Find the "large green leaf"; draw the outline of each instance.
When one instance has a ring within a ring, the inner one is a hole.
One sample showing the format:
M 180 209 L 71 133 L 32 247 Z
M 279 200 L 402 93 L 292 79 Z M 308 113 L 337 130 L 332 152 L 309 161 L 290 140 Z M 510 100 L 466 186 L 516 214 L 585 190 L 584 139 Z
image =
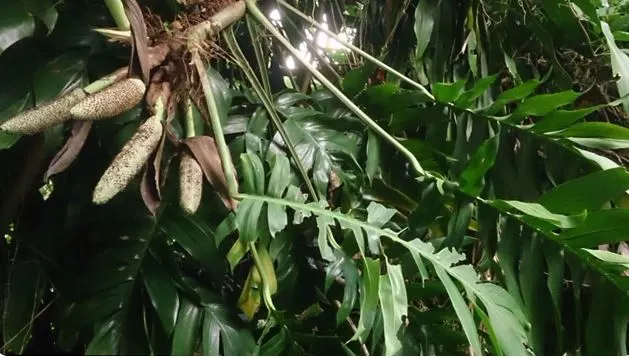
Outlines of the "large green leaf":
M 569 139 L 579 144 L 590 147 L 600 149 L 617 149 L 629 147 L 629 129 L 615 124 L 600 122 L 584 122 L 575 124 L 561 131 L 553 133 L 552 135 Z
M 166 269 L 156 260 L 149 254 L 143 267 L 142 272 L 145 286 L 151 302 L 161 321 L 167 334 L 170 334 L 174 328 L 176 322 L 180 304 L 180 301 L 177 288 L 173 280 Z
M 345 131 L 356 126 L 344 119 L 338 119 L 332 120 L 312 110 L 305 109 L 296 112 L 287 119 L 284 123 L 285 130 L 306 170 L 311 170 L 315 187 L 320 195 L 326 196 L 330 173 L 334 169 L 338 170 L 345 159 L 341 154 L 348 154 L 355 159 L 358 153 L 358 136 Z M 274 136 L 274 142 L 281 146 L 285 145 L 279 133 Z
M 538 200 L 539 203 L 549 210 L 555 213 L 566 214 L 575 214 L 585 211 L 583 210 L 592 211 L 599 209 L 604 203 L 617 198 L 624 192 L 629 189 L 629 172 L 623 168 L 616 168 L 607 170 L 600 171 L 578 178 L 571 180 L 560 185 L 543 194 Z M 592 192 L 593 187 L 596 190 L 594 196 Z
M 33 35 L 35 28 L 35 20 L 29 13 L 24 10 L 18 0 L 9 0 L 7 1 L 3 1 L 0 5 L 0 12 L 2 15 L 0 18 L 0 54 L 14 43 L 22 39 Z
M 252 355 L 254 349 L 255 343 L 249 331 L 241 327 L 237 323 L 225 306 L 217 304 L 208 304 L 203 310 L 203 317 L 202 340 L 203 354 L 208 355 L 224 355 L 229 356 Z
M 558 239 L 571 247 L 579 248 L 586 247 L 595 247 L 603 244 L 616 243 L 626 240 L 625 234 L 629 227 L 629 210 L 625 209 L 610 209 L 591 213 L 587 217 L 581 224 L 573 228 L 564 231 L 559 235 Z
M 174 328 L 171 355 L 192 355 L 195 351 L 197 347 L 203 311 L 201 307 L 196 306 L 195 304 L 184 298 L 181 301 L 177 322 Z

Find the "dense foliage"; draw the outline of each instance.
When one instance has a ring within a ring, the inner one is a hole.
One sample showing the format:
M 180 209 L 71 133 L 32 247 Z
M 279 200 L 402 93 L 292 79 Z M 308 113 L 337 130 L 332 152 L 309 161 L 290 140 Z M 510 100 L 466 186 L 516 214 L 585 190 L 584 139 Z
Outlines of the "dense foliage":
M 0 231 L 0 274 L 2 278 L 2 352 L 11 354 L 338 355 L 501 355 L 626 354 L 629 319 L 629 247 L 624 239 L 629 229 L 629 177 L 624 150 L 629 148 L 629 58 L 623 46 L 629 43 L 629 2 L 586 0 L 392 0 L 246 1 L 246 16 L 204 40 L 203 66 L 193 50 L 177 58 L 183 67 L 154 64 L 146 99 L 120 115 L 92 122 L 68 121 L 31 136 L 0 131 Z M 118 30 L 110 0 L 2 0 L 0 4 L 0 123 L 79 88 L 94 88 L 99 79 L 140 59 L 139 77 L 144 69 L 136 19 L 130 17 L 133 33 Z M 101 206 L 92 203 L 93 190 L 108 165 L 147 118 L 168 112 L 160 145 L 126 189 Z M 205 0 L 139 0 L 153 48 L 165 35 L 238 2 Z M 181 208 L 179 161 L 191 154 L 204 170 L 203 197 L 195 214 Z M 162 109 L 157 72 L 171 79 L 174 101 Z M 175 90 L 185 76 L 192 101 Z M 203 79 L 178 70 L 202 70 Z M 191 42 L 168 47 L 172 55 Z M 321 38 L 338 46 L 321 46 Z

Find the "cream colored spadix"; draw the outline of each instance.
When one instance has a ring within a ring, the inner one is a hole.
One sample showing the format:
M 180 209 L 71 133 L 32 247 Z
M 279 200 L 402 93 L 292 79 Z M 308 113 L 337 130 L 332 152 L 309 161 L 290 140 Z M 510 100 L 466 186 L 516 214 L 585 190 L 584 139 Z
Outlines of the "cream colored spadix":
M 98 120 L 112 117 L 125 112 L 132 108 L 141 101 L 146 90 L 146 86 L 142 80 L 135 78 L 128 78 L 112 84 L 108 87 L 85 98 L 72 107 L 71 114 L 74 119 L 81 120 Z
M 181 158 L 179 170 L 180 176 L 180 205 L 184 211 L 190 214 L 194 214 L 199 207 L 202 195 L 203 173 L 202 169 L 193 156 L 186 152 L 184 152 Z
M 104 204 L 127 187 L 134 177 L 139 173 L 151 154 L 157 147 L 160 141 L 163 130 L 163 125 L 155 115 L 141 125 L 133 136 L 123 147 L 103 174 L 94 191 L 92 200 L 96 204 Z
M 82 89 L 78 88 L 68 94 L 42 106 L 24 112 L 6 121 L 0 125 L 1 130 L 12 133 L 32 135 L 43 131 L 56 125 L 64 122 L 70 118 L 70 110 L 74 105 L 86 97 L 86 93 Z

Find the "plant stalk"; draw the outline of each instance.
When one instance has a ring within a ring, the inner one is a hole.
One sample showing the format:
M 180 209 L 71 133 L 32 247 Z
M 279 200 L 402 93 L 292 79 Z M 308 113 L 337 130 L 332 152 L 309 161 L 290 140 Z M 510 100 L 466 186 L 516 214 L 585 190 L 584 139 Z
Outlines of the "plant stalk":
M 282 36 L 279 32 L 262 13 L 258 8 L 254 0 L 246 0 L 247 7 L 253 16 L 279 41 L 316 77 L 319 81 L 339 99 L 369 127 L 406 156 L 414 170 L 421 176 L 426 175 L 420 163 L 411 152 L 374 121 L 347 97 L 322 74 L 313 66 L 307 61 L 303 60 L 298 50 L 293 47 L 287 39 Z
M 194 121 L 191 98 L 190 100 L 189 96 L 186 100 L 184 109 L 185 111 L 184 116 L 185 114 L 185 123 L 184 121 L 185 132 L 186 138 L 194 137 L 195 135 Z
M 130 30 L 130 23 L 126 15 L 122 1 L 123 0 L 105 0 L 105 4 L 113 18 L 119 30 Z
M 237 186 L 233 169 L 233 165 L 229 149 L 226 143 L 223 133 L 217 106 L 207 75 L 207 71 L 202 61 L 197 48 L 192 53 L 192 58 L 201 82 L 202 87 L 208 108 L 210 124 L 211 124 L 217 146 L 226 178 L 229 194 L 233 197 L 237 195 Z

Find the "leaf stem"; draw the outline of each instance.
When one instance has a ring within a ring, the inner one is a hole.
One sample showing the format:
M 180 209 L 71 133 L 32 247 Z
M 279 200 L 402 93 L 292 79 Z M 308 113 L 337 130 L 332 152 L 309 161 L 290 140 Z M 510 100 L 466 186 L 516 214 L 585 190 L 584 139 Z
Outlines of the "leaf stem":
M 122 1 L 123 0 L 105 0 L 105 4 L 113 18 L 119 30 L 130 30 L 130 23 L 126 15 Z
M 280 42 L 289 50 L 293 56 L 297 59 L 330 91 L 375 132 L 379 134 L 384 139 L 400 151 L 408 160 L 415 171 L 421 176 L 425 175 L 423 168 L 415 156 L 405 147 L 381 127 L 348 98 L 333 84 L 321 73 L 307 61 L 303 59 L 298 50 L 294 48 L 286 38 L 282 36 L 279 32 L 262 13 L 258 8 L 254 0 L 245 0 L 247 7 L 253 16 Z
M 185 131 L 186 138 L 194 137 L 195 135 L 194 121 L 192 105 L 191 99 L 188 97 L 185 102 L 184 109 L 184 113 L 185 119 L 184 123 Z
M 201 84 L 208 108 L 210 122 L 221 160 L 222 165 L 226 178 L 229 193 L 233 198 L 237 193 L 237 185 L 233 168 L 234 168 L 230 152 L 225 140 L 217 106 L 207 75 L 207 71 L 203 63 L 197 49 L 192 50 L 192 59 L 198 73 Z

